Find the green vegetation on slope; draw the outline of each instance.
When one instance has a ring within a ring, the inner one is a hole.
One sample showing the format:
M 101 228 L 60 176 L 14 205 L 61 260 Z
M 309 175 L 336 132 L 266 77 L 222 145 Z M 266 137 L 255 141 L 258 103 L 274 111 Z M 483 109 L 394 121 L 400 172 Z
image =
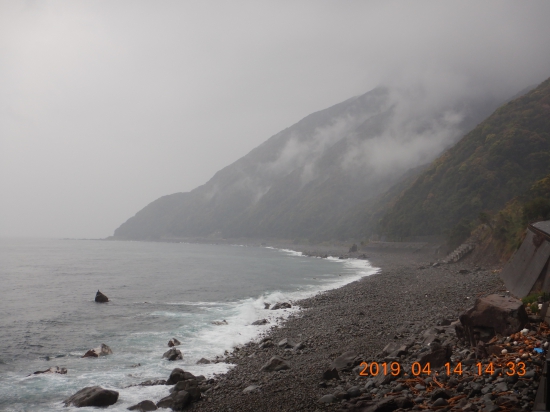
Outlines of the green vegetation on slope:
M 432 163 L 398 199 L 379 222 L 379 231 L 391 238 L 400 238 L 410 236 L 449 234 L 455 244 L 471 230 L 481 213 L 494 214 L 515 197 L 528 192 L 535 182 L 542 187 L 548 183 L 542 178 L 550 173 L 550 78 L 532 91 L 502 106 L 455 145 Z M 523 214 L 536 214 L 548 204 L 544 197 L 533 194 L 528 203 L 515 205 L 523 218 Z M 512 202 L 506 207 L 514 209 Z M 517 217 L 518 211 L 510 214 Z
M 536 182 L 526 193 L 513 199 L 507 203 L 505 207 L 493 216 L 489 216 L 487 225 L 491 233 L 491 240 L 495 246 L 495 250 L 505 259 L 509 257 L 520 245 L 523 239 L 527 224 L 543 220 L 550 220 L 550 173 L 548 175 Z

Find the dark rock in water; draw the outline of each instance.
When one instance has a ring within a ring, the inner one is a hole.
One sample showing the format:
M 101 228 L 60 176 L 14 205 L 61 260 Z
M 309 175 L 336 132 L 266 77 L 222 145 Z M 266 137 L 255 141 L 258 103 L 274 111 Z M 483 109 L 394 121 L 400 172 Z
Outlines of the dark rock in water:
M 100 347 L 88 350 L 82 357 L 84 358 L 87 357 L 94 357 L 105 356 L 111 354 L 113 354 L 113 352 L 109 346 L 103 343 L 100 346 Z
M 33 373 L 34 375 L 48 373 L 67 374 L 67 369 L 65 368 L 60 368 L 57 366 L 55 366 L 43 371 L 37 371 Z
M 323 380 L 340 379 L 339 377 L 338 370 L 335 368 L 331 368 L 333 369 L 329 369 L 324 372 L 323 373 L 322 378 Z
M 198 384 L 197 380 L 193 379 L 189 379 L 187 380 L 183 380 L 177 383 L 170 391 L 173 398 L 177 392 L 185 391 L 185 392 L 189 393 L 192 403 L 201 399 L 201 392 L 199 388 L 198 389 Z
M 135 405 L 131 406 L 127 408 L 129 410 L 143 412 L 154 411 L 158 409 L 156 405 L 150 400 L 145 400 Z
M 213 324 L 219 326 L 224 325 L 228 325 L 228 322 L 225 320 L 221 321 L 216 321 L 210 322 Z
M 290 369 L 290 365 L 282 358 L 278 356 L 274 356 L 265 364 L 264 364 L 260 370 L 268 372 L 277 371 L 288 369 Z
M 185 380 L 192 379 L 196 379 L 196 377 L 192 374 L 190 372 L 186 372 L 180 368 L 176 368 L 174 369 L 173 369 L 168 380 L 166 381 L 166 385 L 174 385 L 179 382 Z
M 251 324 L 254 325 L 264 325 L 269 323 L 270 322 L 266 319 L 263 319 L 255 321 Z
M 270 305 L 269 303 L 264 303 L 264 309 L 269 309 Z
M 504 336 L 508 336 L 518 332 L 524 328 L 528 321 L 528 317 L 524 307 L 522 301 L 514 298 L 494 294 L 477 299 L 473 307 L 460 315 L 460 321 L 464 329 L 464 335 L 471 345 L 475 346 L 479 340 L 487 342 L 497 334 Z
M 188 391 L 190 389 L 198 386 L 198 384 L 197 380 L 193 379 L 189 379 L 187 380 L 182 380 L 177 383 L 170 389 L 170 393 L 177 392 L 184 390 Z
M 157 402 L 156 406 L 160 408 L 170 408 L 175 411 L 179 411 L 182 410 L 190 404 L 192 400 L 191 396 L 188 392 L 184 391 L 180 391 L 172 394 L 164 398 Z
M 339 371 L 352 369 L 355 364 L 355 360 L 357 356 L 358 355 L 354 352 L 350 351 L 344 353 L 335 359 L 334 360 L 332 364 L 332 367 L 337 369 Z
M 205 358 L 202 358 L 195 363 L 197 364 L 209 364 L 211 363 L 210 360 L 209 360 Z
M 181 342 L 175 338 L 172 338 L 168 343 L 168 347 L 172 347 L 176 346 L 181 345 Z
M 167 385 L 174 385 L 180 381 L 184 380 L 184 370 L 179 368 L 174 368 L 170 374 L 170 376 L 166 382 Z
M 163 354 L 163 358 L 165 358 L 170 361 L 181 360 L 183 359 L 183 355 L 182 355 L 181 351 L 175 348 L 172 348 Z
M 186 392 L 188 393 L 190 397 L 192 402 L 195 402 L 201 399 L 202 395 L 200 389 L 196 386 L 192 387 L 190 387 L 187 389 L 180 391 L 174 392 L 177 393 L 182 392 Z
M 271 307 L 271 310 L 276 310 L 288 308 L 291 308 L 292 305 L 290 303 L 286 302 L 279 302 L 275 304 Z
M 138 385 L 140 386 L 152 386 L 163 385 L 167 385 L 166 380 L 161 379 L 159 380 L 148 380 L 143 382 Z
M 84 407 L 89 406 L 104 407 L 112 405 L 116 403 L 118 399 L 119 393 L 115 391 L 104 389 L 98 386 L 88 387 L 82 389 L 70 397 L 63 401 L 66 406 Z
M 109 301 L 108 297 L 102 293 L 98 290 L 95 297 L 95 302 L 100 303 L 105 303 Z

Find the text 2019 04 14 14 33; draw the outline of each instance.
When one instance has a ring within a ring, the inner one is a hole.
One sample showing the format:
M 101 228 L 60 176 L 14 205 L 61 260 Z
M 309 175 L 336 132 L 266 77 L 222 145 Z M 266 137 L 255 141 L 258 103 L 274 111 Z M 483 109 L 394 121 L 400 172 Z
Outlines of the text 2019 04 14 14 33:
M 403 368 L 399 362 L 369 362 L 371 363 L 363 362 L 359 365 L 363 368 L 359 374 L 361 376 L 377 376 L 380 374 L 398 376 L 403 372 L 412 374 L 413 376 L 428 375 L 432 375 L 432 370 L 429 362 L 422 364 L 418 362 L 414 362 L 410 367 L 410 371 Z M 510 376 L 514 375 L 523 376 L 526 372 L 526 366 L 524 362 L 508 362 L 502 365 L 491 363 L 485 365 L 481 363 L 475 363 L 476 373 L 479 375 L 485 374 L 492 375 L 496 373 L 501 376 Z M 461 362 L 453 365 L 449 362 L 444 365 L 444 369 L 443 373 L 449 375 L 463 375 L 463 366 Z M 498 373 L 497 369 L 502 369 Z

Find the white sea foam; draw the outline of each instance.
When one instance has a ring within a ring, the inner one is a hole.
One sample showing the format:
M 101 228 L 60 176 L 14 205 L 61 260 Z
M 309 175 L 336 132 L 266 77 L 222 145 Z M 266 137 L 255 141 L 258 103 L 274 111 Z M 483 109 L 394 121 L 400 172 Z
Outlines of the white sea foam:
M 326 260 L 334 265 L 335 271 L 326 270 L 313 276 L 315 282 L 297 287 L 292 291 L 275 290 L 267 292 L 255 298 L 242 299 L 234 302 L 172 301 L 167 303 L 153 302 L 150 312 L 145 305 L 143 315 L 165 319 L 178 325 L 175 329 L 164 331 L 141 331 L 126 335 L 120 334 L 111 336 L 109 344 L 115 351 L 114 355 L 92 359 L 80 359 L 83 352 L 71 351 L 70 355 L 55 361 L 59 366 L 68 367 L 68 375 L 34 375 L 29 377 L 13 372 L 0 376 L 0 398 L 5 397 L 4 403 L 0 402 L 0 408 L 9 411 L 68 411 L 76 408 L 64 408 L 60 401 L 86 386 L 99 385 L 105 388 L 117 390 L 120 394 L 118 403 L 110 407 L 110 411 L 125 411 L 128 407 L 145 399 L 158 400 L 168 394 L 166 386 L 143 387 L 130 385 L 151 379 L 166 379 L 174 367 L 180 367 L 194 374 L 208 377 L 225 372 L 234 365 L 222 362 L 196 365 L 197 361 L 202 358 L 213 359 L 236 347 L 255 340 L 274 325 L 279 325 L 292 314 L 300 310 L 295 302 L 322 292 L 339 287 L 369 275 L 375 274 L 378 270 L 365 260 L 341 259 L 331 257 Z M 168 362 L 161 357 L 168 348 L 166 344 L 174 336 L 183 344 L 178 347 L 184 354 L 184 361 Z M 293 302 L 291 309 L 275 310 L 265 309 L 265 303 Z M 292 258 L 311 259 L 298 252 L 287 249 L 274 249 Z M 251 325 L 255 320 L 268 319 L 269 325 Z M 228 324 L 216 325 L 212 322 L 225 320 Z M 193 307 L 193 312 L 186 310 L 184 306 Z

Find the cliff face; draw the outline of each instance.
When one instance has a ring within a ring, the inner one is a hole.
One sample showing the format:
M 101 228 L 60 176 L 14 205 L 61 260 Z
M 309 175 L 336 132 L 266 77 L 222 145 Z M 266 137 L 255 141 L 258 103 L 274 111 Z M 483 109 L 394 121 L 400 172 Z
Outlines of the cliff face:
M 378 230 L 396 239 L 403 236 L 440 234 L 451 231 L 459 225 L 467 226 L 478 218 L 481 212 L 490 214 L 499 210 L 511 199 L 524 193 L 538 180 L 550 173 L 550 78 L 530 92 L 502 106 L 430 165 L 393 203 L 381 220 Z
M 455 101 L 427 109 L 418 103 L 419 96 L 380 87 L 324 110 L 312 114 L 272 137 L 245 156 L 216 173 L 207 183 L 187 193 L 178 193 L 162 197 L 151 203 L 121 225 L 114 233 L 116 238 L 131 239 L 154 239 L 202 236 L 227 237 L 267 237 L 320 240 L 363 236 L 369 229 L 371 211 L 370 206 L 379 195 L 396 182 L 410 169 L 429 162 L 497 107 L 499 103 L 492 98 Z

